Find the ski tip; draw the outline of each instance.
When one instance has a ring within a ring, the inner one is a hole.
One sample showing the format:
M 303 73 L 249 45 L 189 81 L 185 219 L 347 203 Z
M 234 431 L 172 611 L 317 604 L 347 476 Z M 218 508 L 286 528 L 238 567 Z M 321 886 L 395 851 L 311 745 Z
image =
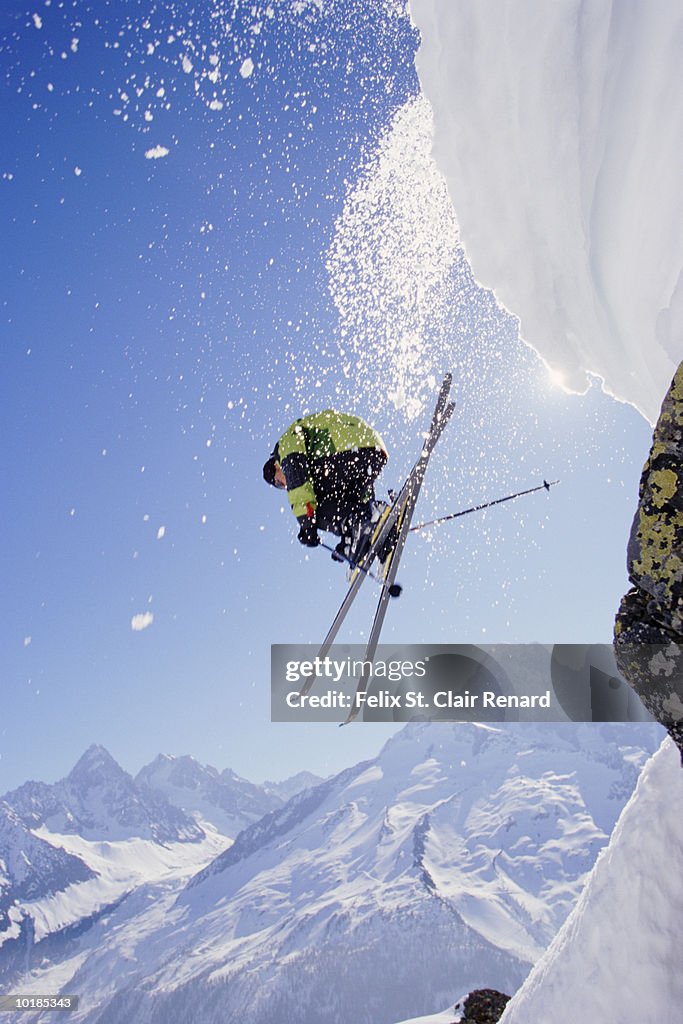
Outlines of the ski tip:
M 396 598 L 400 596 L 402 592 L 402 585 L 394 583 L 389 586 L 388 590 L 389 594 L 392 598 Z

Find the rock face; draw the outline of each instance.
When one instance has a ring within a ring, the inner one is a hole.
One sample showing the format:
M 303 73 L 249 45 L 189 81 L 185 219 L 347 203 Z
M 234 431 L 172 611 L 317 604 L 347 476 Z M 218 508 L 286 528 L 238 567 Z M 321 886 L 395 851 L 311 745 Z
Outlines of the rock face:
M 652 447 L 641 476 L 638 507 L 632 527 L 627 553 L 629 577 L 633 586 L 623 598 L 615 622 L 614 644 L 619 669 L 649 710 L 667 729 L 683 754 L 683 363 L 680 364 L 664 401 L 654 432 Z
M 638 510 L 635 517 L 628 546 L 629 577 L 648 600 L 648 615 L 678 637 L 683 633 L 683 499 L 683 362 L 679 367 L 663 402 L 660 415 L 654 431 L 652 448 L 641 477 Z
M 457 1024 L 497 1024 L 511 997 L 492 989 L 478 989 L 469 994 L 462 1004 L 456 1004 L 456 1011 L 460 1010 L 461 1015 Z

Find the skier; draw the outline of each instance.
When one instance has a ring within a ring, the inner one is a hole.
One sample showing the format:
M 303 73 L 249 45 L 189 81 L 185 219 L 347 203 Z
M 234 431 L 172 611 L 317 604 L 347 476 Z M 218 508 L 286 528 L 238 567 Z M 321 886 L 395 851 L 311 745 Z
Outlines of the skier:
M 355 561 L 361 558 L 368 545 L 373 522 L 377 521 L 385 504 L 375 501 L 374 483 L 386 463 L 388 456 L 384 443 L 376 431 L 359 417 L 328 409 L 297 419 L 281 436 L 263 468 L 263 477 L 269 485 L 286 490 L 292 510 L 299 523 L 298 539 L 303 546 L 314 547 L 319 544 L 318 530 L 329 531 L 341 537 L 332 557 L 339 561 L 349 558 Z

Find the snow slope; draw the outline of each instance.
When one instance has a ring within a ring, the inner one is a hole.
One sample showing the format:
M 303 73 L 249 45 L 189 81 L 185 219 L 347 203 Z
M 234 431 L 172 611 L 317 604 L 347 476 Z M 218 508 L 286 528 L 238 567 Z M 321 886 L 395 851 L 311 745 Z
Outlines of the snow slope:
M 654 423 L 664 393 L 683 354 L 683 191 L 679 185 L 683 148 L 683 93 L 680 88 L 680 66 L 683 55 L 683 5 L 666 0 L 630 4 L 613 0 L 553 0 L 479 0 L 465 4 L 444 0 L 410 0 L 410 11 L 422 37 L 417 63 L 421 84 L 434 110 L 434 157 L 446 179 L 461 230 L 461 237 L 475 274 L 521 322 L 521 336 L 537 350 L 567 388 L 585 390 L 588 372 L 602 377 L 607 391 L 634 404 Z
M 34 941 L 38 942 L 46 936 L 78 923 L 112 905 L 140 885 L 161 881 L 187 879 L 230 844 L 230 839 L 215 832 L 209 832 L 201 841 L 160 844 L 146 839 L 133 839 L 111 842 L 93 842 L 71 835 L 60 835 L 40 830 L 35 834 L 46 843 L 77 858 L 91 870 L 92 877 L 32 900 L 24 900 L 17 907 L 24 915 L 32 917 Z
M 19 937 L 22 914 L 18 906 L 24 900 L 34 901 L 43 896 L 61 892 L 78 883 L 84 883 L 93 878 L 94 874 L 85 861 L 64 849 L 56 848 L 43 838 L 27 829 L 15 811 L 6 802 L 0 801 L 0 947 L 7 938 Z
M 140 887 L 75 940 L 36 948 L 30 971 L 13 982 L 23 991 L 49 991 L 56 985 L 82 994 L 82 1007 L 73 1019 L 113 1024 L 134 1019 L 141 1024 L 187 1018 L 198 1024 L 237 1019 L 243 1024 L 347 1024 L 384 1024 L 441 1009 L 472 988 L 490 986 L 514 992 L 571 909 L 593 864 L 661 731 L 652 725 L 598 726 L 516 724 L 500 727 L 463 723 L 412 725 L 395 736 L 377 757 L 302 793 L 242 832 L 231 846 L 178 892 L 177 885 Z
M 618 822 L 608 847 L 603 851 L 578 904 L 517 995 L 513 997 L 501 1019 L 502 1024 L 526 1024 L 530 1021 L 551 1021 L 555 1024 L 573 1024 L 577 1021 L 626 1021 L 636 1019 L 642 1024 L 679 1024 L 683 1002 L 683 973 L 681 969 L 683 940 L 683 777 L 677 748 L 668 739 L 643 771 L 636 790 Z

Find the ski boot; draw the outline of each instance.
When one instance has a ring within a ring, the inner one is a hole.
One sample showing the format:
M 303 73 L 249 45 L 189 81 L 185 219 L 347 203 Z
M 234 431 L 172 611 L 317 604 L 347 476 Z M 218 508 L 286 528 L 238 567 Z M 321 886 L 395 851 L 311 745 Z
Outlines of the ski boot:
M 363 508 L 361 517 L 350 517 L 348 534 L 350 543 L 349 561 L 357 565 L 363 561 L 380 531 L 385 518 L 391 508 L 386 502 L 372 500 Z

